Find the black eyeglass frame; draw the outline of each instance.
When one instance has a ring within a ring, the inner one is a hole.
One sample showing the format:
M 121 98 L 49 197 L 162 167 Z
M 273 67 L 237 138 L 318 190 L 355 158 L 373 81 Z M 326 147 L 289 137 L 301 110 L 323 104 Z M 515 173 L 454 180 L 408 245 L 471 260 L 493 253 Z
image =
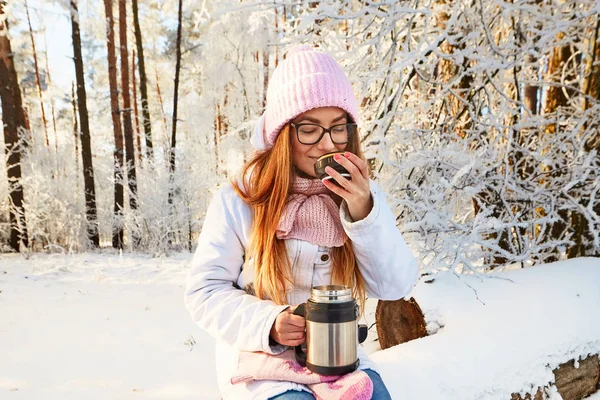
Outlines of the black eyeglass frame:
M 301 144 L 308 145 L 313 145 L 319 143 L 322 139 L 325 134 L 329 133 L 332 143 L 340 145 L 341 144 L 348 144 L 351 138 L 351 134 L 357 132 L 358 128 L 357 124 L 349 122 L 348 123 L 338 124 L 334 125 L 329 128 L 326 128 L 320 125 L 312 123 L 299 123 L 301 124 L 292 123 L 290 124 L 294 129 L 296 133 L 296 137 Z M 298 127 L 302 126 L 315 126 L 321 128 L 322 132 L 318 139 L 315 142 L 309 143 L 302 142 L 299 135 Z M 338 142 L 334 141 L 332 134 L 333 129 L 340 126 L 351 126 L 355 128 L 353 132 L 348 128 L 348 136 L 347 141 L 343 142 Z

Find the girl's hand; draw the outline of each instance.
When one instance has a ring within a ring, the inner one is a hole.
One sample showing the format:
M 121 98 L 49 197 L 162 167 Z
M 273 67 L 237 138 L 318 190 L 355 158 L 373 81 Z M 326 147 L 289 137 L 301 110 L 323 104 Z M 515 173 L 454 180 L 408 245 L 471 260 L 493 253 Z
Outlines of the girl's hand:
M 351 218 L 355 221 L 363 220 L 370 212 L 373 206 L 369 182 L 368 170 L 367 163 L 351 152 L 346 152 L 342 155 L 337 153 L 333 158 L 351 174 L 351 180 L 346 179 L 331 167 L 327 167 L 325 171 L 340 184 L 340 187 L 326 179 L 322 180 L 325 186 L 333 192 L 346 200 Z
M 293 308 L 290 307 L 280 313 L 277 317 L 270 331 L 270 337 L 280 344 L 290 346 L 298 346 L 305 342 L 305 318 L 301 316 L 293 314 Z

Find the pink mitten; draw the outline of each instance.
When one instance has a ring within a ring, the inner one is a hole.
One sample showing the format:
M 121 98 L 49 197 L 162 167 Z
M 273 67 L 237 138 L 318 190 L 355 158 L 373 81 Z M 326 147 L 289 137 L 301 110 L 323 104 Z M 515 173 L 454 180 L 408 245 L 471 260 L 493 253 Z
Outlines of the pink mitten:
M 260 352 L 240 352 L 237 371 L 231 379 L 231 384 L 235 384 L 255 380 L 270 380 L 294 382 L 308 386 L 319 400 L 368 400 L 372 397 L 373 388 L 372 381 L 364 371 L 358 370 L 343 376 L 325 376 L 314 373 L 297 363 L 293 350 L 288 350 L 278 356 Z

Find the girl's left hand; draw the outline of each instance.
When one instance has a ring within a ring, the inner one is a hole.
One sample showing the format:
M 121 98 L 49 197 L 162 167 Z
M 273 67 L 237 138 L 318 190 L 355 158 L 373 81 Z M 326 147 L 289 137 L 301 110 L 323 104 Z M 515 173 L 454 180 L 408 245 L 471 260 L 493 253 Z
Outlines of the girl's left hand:
M 373 206 L 373 201 L 371 194 L 369 181 L 368 168 L 366 162 L 354 154 L 346 151 L 344 154 L 336 154 L 333 158 L 351 174 L 351 180 L 348 180 L 332 168 L 328 166 L 325 170 L 340 186 L 326 179 L 322 180 L 325 186 L 333 192 L 346 200 L 351 218 L 355 221 L 359 221 L 365 218 L 370 212 Z

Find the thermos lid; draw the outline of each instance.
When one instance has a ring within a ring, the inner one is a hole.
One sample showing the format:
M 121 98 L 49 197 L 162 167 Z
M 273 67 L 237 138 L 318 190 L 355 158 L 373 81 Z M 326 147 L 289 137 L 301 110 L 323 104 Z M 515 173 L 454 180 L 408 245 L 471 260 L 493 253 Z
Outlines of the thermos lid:
M 352 290 L 346 286 L 342 285 L 323 285 L 321 286 L 316 286 L 312 288 L 311 299 L 312 301 L 320 303 L 336 303 L 345 302 L 353 300 L 352 294 Z

